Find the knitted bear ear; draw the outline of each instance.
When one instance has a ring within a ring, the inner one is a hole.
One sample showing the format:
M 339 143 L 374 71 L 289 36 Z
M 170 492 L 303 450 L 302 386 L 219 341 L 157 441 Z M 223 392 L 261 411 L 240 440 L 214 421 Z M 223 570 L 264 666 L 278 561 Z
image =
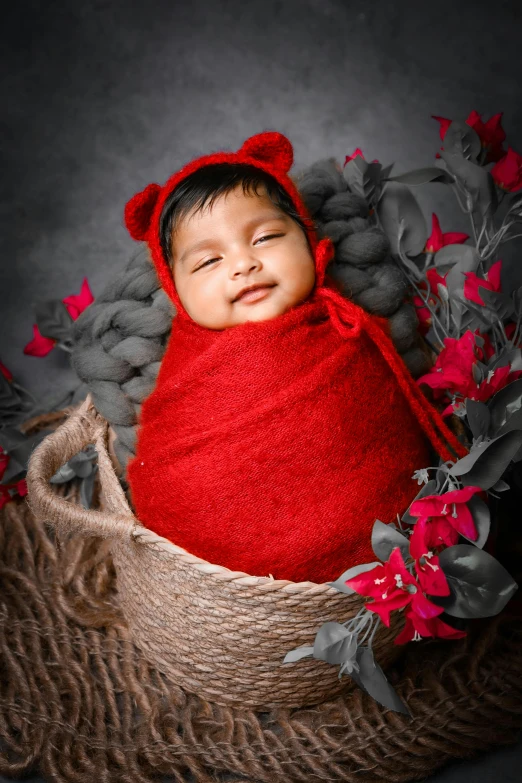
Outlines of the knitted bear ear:
M 145 189 L 133 196 L 127 203 L 124 210 L 124 216 L 125 224 L 129 233 L 134 240 L 141 241 L 145 240 L 149 229 L 152 216 L 161 188 L 158 184 L 153 183 L 148 185 Z
M 270 164 L 280 171 L 287 173 L 293 164 L 293 148 L 290 141 L 282 134 L 277 132 L 264 132 L 253 136 L 246 140 L 237 153 L 259 160 L 261 162 Z

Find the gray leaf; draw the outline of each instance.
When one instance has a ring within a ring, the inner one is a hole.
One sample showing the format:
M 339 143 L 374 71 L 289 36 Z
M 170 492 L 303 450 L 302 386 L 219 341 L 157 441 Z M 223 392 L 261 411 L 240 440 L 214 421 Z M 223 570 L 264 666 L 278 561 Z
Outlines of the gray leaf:
M 457 544 L 442 551 L 439 556 L 439 563 L 447 579 L 451 594 L 447 597 L 438 597 L 430 596 L 430 600 L 442 607 L 451 616 L 468 619 L 494 616 L 500 612 L 517 590 L 518 586 L 503 566 L 493 557 L 479 548 L 466 544 Z
M 477 547 L 483 548 L 488 538 L 490 530 L 490 512 L 488 506 L 476 493 L 467 503 L 477 530 L 478 536 L 476 540 L 469 539 L 461 533 L 461 535 Z
M 314 657 L 319 660 L 323 660 L 331 664 L 340 664 L 355 659 L 357 648 L 357 637 L 352 631 L 348 631 L 346 627 L 336 622 L 328 622 L 323 624 L 317 633 L 314 643 L 313 652 Z
M 492 493 L 493 492 L 500 493 L 506 491 L 510 489 L 510 485 L 501 479 L 491 488 Z
M 340 592 L 350 595 L 356 593 L 353 589 L 348 587 L 345 583 L 348 580 L 366 571 L 368 571 L 377 566 L 382 564 L 378 562 L 372 562 L 374 563 L 361 564 L 353 567 L 344 572 L 335 582 L 327 582 L 327 584 Z
M 397 529 L 393 524 L 386 524 L 379 520 L 376 520 L 372 530 L 371 540 L 372 548 L 376 556 L 383 562 L 387 561 L 394 548 L 399 547 L 405 560 L 409 555 L 409 539 L 400 532 Z
M 427 167 L 410 171 L 398 176 L 388 178 L 386 181 L 401 183 L 407 185 L 419 185 L 431 182 L 441 182 L 446 184 L 450 184 L 454 182 L 454 177 L 444 170 L 436 167 Z
M 492 434 L 496 435 L 514 413 L 522 408 L 522 377 L 505 386 L 493 395 L 488 402 L 488 406 L 491 416 L 491 430 Z
M 481 437 L 485 437 L 488 433 L 490 422 L 490 411 L 485 403 L 467 398 L 465 403 L 466 407 L 466 416 L 474 438 L 477 439 Z
M 480 223 L 485 217 L 492 225 L 492 217 L 498 206 L 498 198 L 495 183 L 489 171 L 485 168 L 460 155 L 441 150 L 440 155 L 445 162 L 451 174 L 455 176 L 472 199 L 474 215 Z
M 64 304 L 58 300 L 50 300 L 38 303 L 35 307 L 36 321 L 39 331 L 43 336 L 65 342 L 72 339 L 71 330 L 73 321 Z
M 436 493 L 437 482 L 433 479 L 424 485 L 420 491 L 416 496 L 412 502 L 412 503 L 422 498 Z M 400 520 L 404 523 L 412 525 L 417 522 L 417 517 L 410 516 L 409 510 L 407 510 Z
M 481 141 L 479 136 L 475 130 L 467 123 L 456 120 L 451 123 L 446 132 L 444 138 L 444 150 L 448 153 L 458 154 L 466 159 L 476 161 L 481 152 Z
M 313 655 L 314 650 L 313 646 L 302 646 L 291 651 L 287 653 L 283 661 L 283 663 L 295 662 L 303 658 L 308 657 Z
M 50 483 L 54 484 L 58 484 L 65 483 L 73 479 L 76 475 L 73 469 L 72 469 L 67 462 L 66 464 L 62 465 L 50 479 Z
M 461 482 L 466 486 L 478 486 L 485 490 L 490 489 L 501 477 L 522 444 L 522 430 L 515 430 L 486 442 L 479 444 L 471 449 L 470 453 L 456 463 L 450 470 L 450 474 L 461 477 Z
M 356 661 L 359 667 L 359 671 L 352 671 L 350 675 L 357 685 L 383 706 L 411 717 L 411 713 L 407 707 L 390 684 L 381 668 L 374 660 L 373 652 L 368 647 L 359 647 L 357 650 Z
M 407 255 L 415 256 L 421 253 L 426 245 L 427 237 L 427 231 L 425 219 L 419 204 L 407 186 L 393 182 L 388 184 L 383 193 L 377 208 L 378 217 L 390 241 L 391 251 L 394 255 L 399 255 L 399 237 L 402 248 Z

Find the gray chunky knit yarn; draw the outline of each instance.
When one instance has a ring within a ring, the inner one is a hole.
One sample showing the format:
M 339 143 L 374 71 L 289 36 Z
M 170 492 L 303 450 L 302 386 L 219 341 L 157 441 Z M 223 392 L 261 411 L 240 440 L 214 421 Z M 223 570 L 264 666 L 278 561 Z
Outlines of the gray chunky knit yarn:
M 146 246 L 143 244 L 117 279 L 111 282 L 74 324 L 72 363 L 79 377 L 86 383 L 97 409 L 111 425 L 117 436 L 114 446 L 117 457 L 124 468 L 135 452 L 136 426 L 141 404 L 153 389 L 176 310 L 160 286 Z M 420 346 L 415 311 L 412 304 L 404 302 L 406 286 L 396 265 L 389 255 L 389 242 L 385 234 L 370 222 L 368 205 L 364 199 L 350 191 L 333 158 L 315 163 L 295 178 L 296 184 L 318 228 L 319 237 L 329 236 L 336 246 L 335 260 L 328 266 L 328 274 L 340 283 L 343 293 L 369 312 L 389 318 L 393 342 L 413 375 L 417 376 L 427 369 L 427 360 Z

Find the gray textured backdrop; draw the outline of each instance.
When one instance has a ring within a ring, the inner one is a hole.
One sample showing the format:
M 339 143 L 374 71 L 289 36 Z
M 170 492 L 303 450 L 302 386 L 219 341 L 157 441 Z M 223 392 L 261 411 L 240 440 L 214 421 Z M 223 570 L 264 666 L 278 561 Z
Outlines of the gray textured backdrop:
M 237 149 L 247 136 L 268 128 L 285 132 L 294 144 L 297 169 L 323 157 L 335 156 L 340 162 L 359 145 L 367 158 L 396 163 L 395 173 L 431 163 L 439 144 L 438 125 L 430 114 L 464 120 L 474 108 L 486 118 L 501 110 L 509 144 L 522 153 L 522 108 L 519 95 L 522 28 L 519 0 L 488 2 L 465 0 L 455 3 L 319 0 L 216 0 L 124 2 L 120 0 L 90 0 L 46 3 L 30 0 L 4 9 L 0 97 L 2 109 L 0 189 L 2 244 L 0 276 L 0 358 L 38 398 L 57 392 L 74 380 L 65 354 L 56 350 L 44 359 L 23 356 L 22 349 L 31 336 L 35 301 L 79 292 L 82 276 L 87 275 L 95 295 L 120 270 L 135 247 L 122 225 L 125 200 L 151 181 L 161 181 L 191 158 L 221 148 Z M 443 231 L 468 231 L 468 222 L 441 184 L 417 191 L 428 220 L 432 210 L 440 215 Z M 490 758 L 489 764 L 462 768 L 462 779 L 520 781 L 515 750 Z M 459 769 L 436 780 L 460 780 Z M 518 251 L 513 248 L 509 256 L 514 275 Z

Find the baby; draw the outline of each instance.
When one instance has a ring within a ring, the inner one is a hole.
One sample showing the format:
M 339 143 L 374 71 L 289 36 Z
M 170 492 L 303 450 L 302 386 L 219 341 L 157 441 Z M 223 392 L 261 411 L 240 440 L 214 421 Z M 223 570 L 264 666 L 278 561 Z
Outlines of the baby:
M 466 452 L 421 393 L 392 345 L 384 319 L 373 317 L 342 296 L 325 274 L 334 251 L 329 239 L 318 240 L 313 223 L 288 173 L 293 161 L 292 146 L 281 133 L 262 133 L 248 139 L 237 153 L 217 153 L 193 161 L 170 178 L 164 187 L 151 185 L 130 200 L 124 216 L 132 237 L 146 240 L 161 283 L 178 310 L 155 389 L 143 405 L 139 423 L 136 456 L 127 469 L 136 515 L 148 528 L 204 560 L 256 576 L 320 583 L 337 579 L 349 566 L 374 560 L 370 532 L 376 517 L 388 523 L 404 512 L 417 491 L 413 470 L 430 464 L 430 443 L 445 460 Z

